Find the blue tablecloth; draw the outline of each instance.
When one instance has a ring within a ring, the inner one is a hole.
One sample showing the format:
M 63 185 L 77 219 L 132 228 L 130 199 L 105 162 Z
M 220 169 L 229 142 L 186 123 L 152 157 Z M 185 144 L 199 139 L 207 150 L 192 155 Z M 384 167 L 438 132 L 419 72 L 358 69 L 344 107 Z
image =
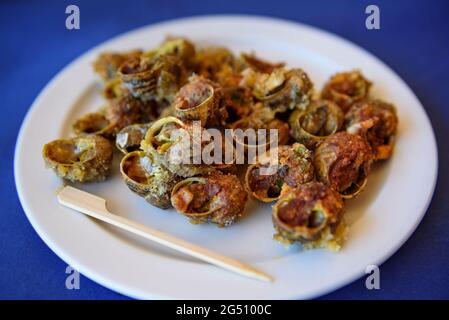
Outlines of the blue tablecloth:
M 381 267 L 381 290 L 366 290 L 363 278 L 322 298 L 326 299 L 449 298 L 449 178 L 448 174 L 449 152 L 449 24 L 447 17 L 449 10 L 449 1 L 313 1 L 245 1 L 241 0 L 215 1 L 211 0 L 163 1 L 2 1 L 0 3 L 0 107 L 3 115 L 0 119 L 0 202 L 2 206 L 0 220 L 0 298 L 122 299 L 127 298 L 82 277 L 80 290 L 67 290 L 65 286 L 65 264 L 39 238 L 26 218 L 16 193 L 13 174 L 13 152 L 19 127 L 33 100 L 51 78 L 73 59 L 97 44 L 121 33 L 144 25 L 185 16 L 224 13 L 256 14 L 278 17 L 313 25 L 340 35 L 367 49 L 391 66 L 410 86 L 424 105 L 435 129 L 439 148 L 439 179 L 432 203 L 420 226 L 403 247 Z M 365 7 L 373 3 L 381 8 L 381 30 L 369 32 L 365 27 Z M 69 32 L 65 27 L 65 7 L 72 3 L 77 4 L 81 12 L 81 30 Z

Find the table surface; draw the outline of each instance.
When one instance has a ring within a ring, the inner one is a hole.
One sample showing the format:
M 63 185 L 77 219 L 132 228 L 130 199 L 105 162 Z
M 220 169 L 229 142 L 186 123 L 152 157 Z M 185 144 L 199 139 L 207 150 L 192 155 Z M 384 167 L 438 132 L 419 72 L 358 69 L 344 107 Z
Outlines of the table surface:
M 70 31 L 65 28 L 65 8 L 69 3 L 65 1 L 21 1 L 5 0 L 0 2 L 0 31 L 2 40 L 0 54 L 0 106 L 4 113 L 0 120 L 0 158 L 3 164 L 0 168 L 0 199 L 2 204 L 0 224 L 0 298 L 37 299 L 127 299 L 123 296 L 109 290 L 82 276 L 79 290 L 68 290 L 65 286 L 67 265 L 47 247 L 32 228 L 23 211 L 16 192 L 13 173 L 14 146 L 21 123 L 33 100 L 53 76 L 72 60 L 95 45 L 121 33 L 145 25 L 165 20 L 194 15 L 233 13 L 273 16 L 309 24 L 340 35 L 370 51 L 390 66 L 407 82 L 425 107 L 432 123 L 437 137 L 440 164 L 438 183 L 430 208 L 416 231 L 401 249 L 380 267 L 380 290 L 367 290 L 363 278 L 320 299 L 449 299 L 449 178 L 447 164 L 449 160 L 449 88 L 449 22 L 447 18 L 449 2 L 445 1 L 274 1 L 266 4 L 259 1 L 244 1 L 230 0 L 225 2 L 205 0 L 185 1 L 131 1 L 124 5 L 122 1 L 76 1 L 81 13 L 81 30 Z M 380 7 L 381 29 L 368 31 L 365 27 L 365 7 L 373 3 Z

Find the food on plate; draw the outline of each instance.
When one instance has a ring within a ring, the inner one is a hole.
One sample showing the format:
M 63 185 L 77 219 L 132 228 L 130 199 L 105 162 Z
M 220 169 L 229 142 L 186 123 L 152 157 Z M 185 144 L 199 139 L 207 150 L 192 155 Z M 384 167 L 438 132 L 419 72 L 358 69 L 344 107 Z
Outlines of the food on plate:
M 314 176 L 314 170 L 312 162 L 312 153 L 304 146 L 298 143 L 296 143 L 290 146 L 288 145 L 279 146 L 278 150 L 270 150 L 270 152 L 277 152 L 277 164 L 270 163 L 270 156 L 262 157 L 261 161 L 248 167 L 245 177 L 245 186 L 249 193 L 255 198 L 263 202 L 271 202 L 277 200 L 281 195 L 289 189 L 294 188 L 313 180 Z
M 123 87 L 122 81 L 118 78 L 116 77 L 112 79 L 105 82 L 104 85 L 102 94 L 104 98 L 108 100 L 112 100 L 120 97 L 129 93 L 127 89 Z
M 135 57 L 139 57 L 143 51 L 137 50 L 131 50 L 133 51 L 118 53 L 120 52 L 107 52 L 100 54 L 96 61 L 93 64 L 94 71 L 105 81 L 110 80 L 115 78 L 117 71 L 122 64 L 127 60 Z
M 281 113 L 298 108 L 303 109 L 309 104 L 313 93 L 313 84 L 307 74 L 301 69 L 294 69 L 276 68 L 270 73 L 264 73 L 255 71 L 251 68 L 247 68 L 242 73 L 243 77 L 239 85 L 247 86 L 251 88 L 255 98 L 271 109 L 275 113 Z
M 128 60 L 122 65 L 118 71 L 118 75 L 124 86 L 135 98 L 145 101 L 154 100 L 161 103 L 165 102 L 172 103 L 174 96 L 182 85 L 186 80 L 186 71 L 183 65 L 173 56 L 168 55 L 155 58 L 153 57 L 148 58 L 143 56 Z
M 218 84 L 199 76 L 192 76 L 187 84 L 184 85 L 178 92 L 175 97 L 173 102 L 174 116 L 183 121 L 190 120 L 195 120 L 200 121 L 203 126 L 212 127 L 224 124 L 227 117 L 227 111 L 220 103 L 220 96 Z
M 351 133 L 358 134 L 364 137 L 372 147 L 376 160 L 382 160 L 390 158 L 393 151 L 398 122 L 398 119 L 394 105 L 378 100 L 371 101 L 364 101 L 356 103 L 350 108 L 345 117 L 346 131 Z
M 290 140 L 290 128 L 289 124 L 285 121 L 278 119 L 273 119 L 267 123 L 266 128 L 268 130 L 273 129 L 277 130 L 278 140 L 278 144 L 281 145 L 287 145 Z
M 162 165 L 158 163 L 149 155 L 142 151 L 133 151 L 124 156 L 120 164 L 120 171 L 123 179 L 131 191 L 142 197 L 149 203 L 162 209 L 166 209 L 171 207 L 170 195 L 173 188 L 181 178 L 171 172 Z
M 205 223 L 207 222 L 216 224 L 222 227 L 230 225 L 242 217 L 247 199 L 247 194 L 239 180 L 235 175 L 219 173 L 212 173 L 212 174 L 188 178 L 179 182 L 172 191 L 171 200 L 173 207 L 180 213 L 186 216 L 194 223 Z
M 276 69 L 284 67 L 286 65 L 283 63 L 272 63 L 270 62 L 257 57 L 253 54 L 242 53 L 241 56 L 244 65 L 258 72 L 269 74 L 273 72 Z
M 112 144 L 106 139 L 97 135 L 86 135 L 84 136 L 67 139 L 58 139 L 45 144 L 43 148 L 43 157 L 47 167 L 53 169 L 58 176 L 64 179 L 74 182 L 89 182 L 105 180 L 109 172 L 112 163 L 113 149 Z
M 190 70 L 194 66 L 195 52 L 196 50 L 194 44 L 186 39 L 182 38 L 169 38 L 162 43 L 160 47 L 154 50 L 147 51 L 144 55 L 148 57 L 159 58 L 163 56 L 173 56 L 186 68 Z
M 314 159 L 315 170 L 318 180 L 324 183 L 341 194 L 344 198 L 349 199 L 354 197 L 362 191 L 366 184 L 372 163 L 374 158 L 372 150 L 367 141 L 360 136 L 342 131 L 326 138 L 318 147 L 315 152 Z
M 334 251 L 340 250 L 345 234 L 345 228 L 343 220 L 343 212 L 344 202 L 338 193 L 322 183 L 318 182 L 311 182 L 292 189 L 281 197 L 276 203 L 273 208 L 272 218 L 276 233 L 275 232 L 274 238 L 282 243 L 289 244 L 296 242 L 302 243 L 304 248 L 309 249 L 324 247 Z
M 305 249 L 322 247 L 339 251 L 345 237 L 344 204 L 365 189 L 373 161 L 389 159 L 392 155 L 397 134 L 398 120 L 395 106 L 368 95 L 372 84 L 359 70 L 340 72 L 328 79 L 321 91 L 316 91 L 311 76 L 298 66 L 289 66 L 282 62 L 273 62 L 249 53 L 235 54 L 227 48 L 199 46 L 184 38 L 170 37 L 152 49 L 102 53 L 92 66 L 101 79 L 104 106 L 82 116 L 73 125 L 74 137 L 52 141 L 44 146 L 43 155 L 46 165 L 54 170 L 57 176 L 75 182 L 88 182 L 105 180 L 111 167 L 114 144 L 122 158 L 119 169 L 123 180 L 130 190 L 143 198 L 151 205 L 164 209 L 172 207 L 195 223 L 211 223 L 221 226 L 229 226 L 244 217 L 248 194 L 260 202 L 273 202 L 272 215 L 276 239 L 285 244 L 301 244 Z
M 154 157 L 155 161 L 162 164 L 173 173 L 183 177 L 189 177 L 214 171 L 215 169 L 212 165 L 206 164 L 201 161 L 194 161 L 202 154 L 198 154 L 194 147 L 195 143 L 194 139 L 201 139 L 201 134 L 204 129 L 200 127 L 195 127 L 192 122 L 184 122 L 174 117 L 167 117 L 158 120 L 149 128 L 144 139 L 141 144 L 141 148 L 146 152 Z M 193 132 L 196 130 L 200 131 L 197 133 Z M 199 141 L 200 145 L 203 142 Z
M 134 124 L 124 127 L 116 136 L 116 148 L 124 154 L 130 153 L 128 152 L 136 151 L 140 149 L 141 142 L 145 136 L 146 133 L 153 123 L 151 122 L 147 123 L 143 123 Z
M 349 72 L 341 72 L 334 75 L 330 79 L 326 84 L 321 95 L 323 99 L 331 100 L 341 107 L 345 113 L 354 103 L 367 98 L 372 83 L 364 77 L 359 70 L 354 70 Z
M 289 122 L 291 129 L 291 134 L 294 139 L 309 148 L 314 149 L 320 141 L 340 130 L 344 121 L 344 114 L 338 105 L 328 100 L 314 100 L 305 110 L 297 109 L 290 115 Z
M 156 106 L 150 102 L 144 102 L 133 98 L 129 96 L 122 96 L 118 98 L 110 101 L 109 104 L 104 107 L 99 111 L 86 114 L 77 120 L 73 125 L 73 129 L 78 135 L 91 133 L 101 135 L 107 138 L 114 138 L 118 132 L 127 126 L 137 123 L 144 123 L 155 119 L 155 114 L 157 113 Z
M 222 87 L 220 93 L 221 91 L 221 98 L 220 103 L 222 108 L 226 108 L 227 116 L 225 123 L 225 127 L 229 127 L 233 123 L 249 115 L 253 111 L 252 96 L 251 92 L 248 88 L 239 86 L 230 86 L 226 87 Z
M 206 47 L 198 49 L 195 59 L 195 64 L 194 69 L 195 73 L 206 78 L 225 86 L 232 86 L 238 84 L 240 77 L 240 63 L 230 50 L 222 47 Z
M 240 146 L 244 150 L 255 149 L 262 146 L 268 150 L 271 141 L 275 139 L 270 133 L 270 129 L 275 129 L 277 136 L 277 145 L 286 145 L 290 139 L 289 128 L 287 123 L 278 119 L 274 119 L 267 122 L 262 121 L 256 117 L 249 116 L 239 120 L 231 125 L 232 130 L 233 128 L 233 136 L 236 144 Z M 259 129 L 266 129 L 266 135 L 259 137 L 258 132 Z M 253 129 L 255 130 L 253 134 L 245 134 L 247 129 Z
M 290 127 L 286 121 L 276 118 L 272 110 L 260 103 L 256 103 L 253 107 L 251 113 L 229 125 L 229 127 L 233 129 L 233 138 L 236 144 L 245 150 L 252 150 L 263 146 L 267 151 L 270 145 L 275 139 L 270 129 L 274 129 L 277 136 L 277 145 L 284 145 L 288 143 L 290 139 Z M 266 132 L 266 134 L 259 136 L 259 129 L 263 129 L 262 133 Z M 247 129 L 254 129 L 253 133 Z

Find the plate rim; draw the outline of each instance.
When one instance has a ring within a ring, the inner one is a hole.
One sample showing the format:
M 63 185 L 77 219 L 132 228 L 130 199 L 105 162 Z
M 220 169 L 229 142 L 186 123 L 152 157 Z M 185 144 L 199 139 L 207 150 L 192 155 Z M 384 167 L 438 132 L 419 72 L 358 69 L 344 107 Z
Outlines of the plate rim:
M 284 24 L 288 24 L 293 28 L 301 28 L 310 30 L 324 34 L 346 44 L 369 57 L 379 64 L 383 65 L 387 70 L 401 81 L 405 86 L 408 92 L 419 104 L 425 116 L 423 120 L 427 122 L 431 131 L 434 165 L 432 185 L 426 198 L 427 200 L 420 211 L 420 215 L 413 227 L 387 252 L 382 255 L 384 257 L 377 262 L 380 265 L 392 256 L 411 236 L 421 222 L 429 207 L 433 197 L 438 177 L 438 149 L 433 126 L 422 103 L 404 80 L 387 64 L 370 52 L 356 44 L 332 32 L 303 23 L 284 19 L 255 15 L 216 14 L 218 15 L 200 15 L 168 20 L 146 25 L 133 29 L 124 32 L 114 36 L 89 49 L 74 59 L 53 76 L 40 92 L 32 103 L 23 120 L 17 138 L 14 153 L 14 178 L 17 192 L 23 209 L 27 217 L 34 229 L 49 248 L 63 260 L 78 269 L 81 273 L 95 282 L 110 289 L 128 296 L 138 298 L 147 298 L 148 294 L 142 293 L 130 292 L 125 288 L 99 276 L 100 272 L 91 272 L 88 270 L 80 270 L 85 268 L 83 267 L 77 268 L 76 258 L 70 257 L 54 243 L 49 238 L 46 234 L 42 232 L 41 228 L 35 220 L 28 205 L 24 199 L 21 183 L 18 179 L 18 156 L 21 152 L 20 147 L 24 138 L 23 133 L 30 120 L 31 116 L 35 111 L 37 107 L 51 89 L 68 70 L 100 47 L 106 46 L 110 43 L 126 37 L 132 33 L 136 33 L 145 29 L 161 27 L 175 23 L 184 22 L 182 23 L 204 21 L 210 19 L 241 19 L 257 21 L 264 21 L 268 23 Z M 318 295 L 323 295 L 339 288 L 360 278 L 363 274 L 357 274 L 350 277 L 344 278 L 337 283 L 317 293 L 312 293 L 304 298 L 316 297 Z M 171 297 L 165 297 L 158 294 L 154 298 L 173 298 Z M 296 298 L 294 297 L 283 297 L 286 298 Z

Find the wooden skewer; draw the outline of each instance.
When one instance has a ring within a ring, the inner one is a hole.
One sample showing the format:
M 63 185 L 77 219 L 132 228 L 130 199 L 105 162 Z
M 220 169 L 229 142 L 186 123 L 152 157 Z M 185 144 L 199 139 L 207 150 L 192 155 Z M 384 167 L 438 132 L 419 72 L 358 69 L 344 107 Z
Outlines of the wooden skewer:
M 274 280 L 268 275 L 259 271 L 252 267 L 239 261 L 219 254 L 177 238 L 170 235 L 109 212 L 106 207 L 106 200 L 102 198 L 70 186 L 65 186 L 57 195 L 59 203 L 70 208 L 92 217 L 153 241 L 178 251 L 244 276 L 264 281 L 270 282 Z

